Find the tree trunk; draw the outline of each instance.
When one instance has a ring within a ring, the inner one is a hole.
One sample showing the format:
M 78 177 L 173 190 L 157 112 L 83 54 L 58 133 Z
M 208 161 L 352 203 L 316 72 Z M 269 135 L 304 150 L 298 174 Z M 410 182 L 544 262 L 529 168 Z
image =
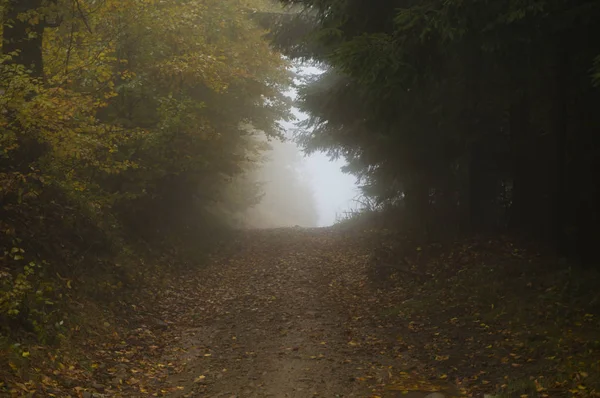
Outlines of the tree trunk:
M 411 229 L 419 236 L 426 236 L 428 232 L 429 221 L 430 217 L 429 192 L 429 187 L 426 178 L 415 178 L 405 192 L 406 198 L 406 206 L 408 221 Z
M 529 100 L 527 90 L 523 89 L 512 101 L 510 112 L 510 120 L 509 124 L 512 150 L 514 158 L 513 175 L 513 183 L 510 208 L 509 224 L 509 228 L 514 231 L 523 232 L 529 232 L 534 219 L 533 215 L 535 212 L 535 194 L 533 190 L 532 171 L 532 139 L 530 123 L 530 117 Z
M 470 169 L 470 215 L 472 232 L 479 233 L 489 233 L 495 230 L 498 226 L 497 220 L 495 216 L 496 212 L 494 205 L 499 194 L 498 185 L 498 176 L 494 169 L 495 165 L 494 162 L 498 162 L 488 145 L 481 141 L 473 144 L 472 151 Z
M 556 84 L 555 96 L 553 114 L 554 118 L 556 159 L 555 173 L 555 188 L 551 220 L 554 222 L 551 240 L 552 239 L 557 251 L 559 255 L 565 255 L 566 248 L 566 244 L 567 180 L 567 149 L 568 119 L 568 87 L 569 65 L 569 56 L 567 50 L 563 47 L 557 52 Z
M 471 233 L 471 222 L 472 210 L 471 200 L 472 196 L 471 191 L 471 158 L 472 154 L 470 149 L 467 149 L 467 153 L 459 162 L 458 190 L 459 194 L 458 213 L 459 211 L 459 229 L 461 234 L 468 235 Z
M 481 50 L 481 45 L 478 38 L 472 36 L 466 49 L 467 63 L 465 67 L 466 94 L 465 135 L 465 150 L 466 154 L 464 158 L 460 198 L 461 226 L 461 232 L 467 235 L 477 232 L 477 225 L 480 221 L 479 206 L 478 202 L 480 198 L 478 182 L 480 178 L 477 174 L 478 144 L 481 132 L 481 79 L 483 67 L 483 56 Z

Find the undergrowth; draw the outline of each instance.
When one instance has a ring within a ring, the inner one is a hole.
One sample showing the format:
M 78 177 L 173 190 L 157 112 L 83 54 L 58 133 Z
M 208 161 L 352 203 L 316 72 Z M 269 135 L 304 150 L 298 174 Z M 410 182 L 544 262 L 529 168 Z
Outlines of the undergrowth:
M 600 279 L 600 274 L 596 269 L 567 264 L 510 238 L 493 237 L 462 240 L 444 244 L 435 243 L 415 245 L 396 243 L 388 256 L 397 264 L 393 274 L 383 276 L 389 301 L 380 312 L 381 317 L 403 323 L 402 319 L 411 319 L 406 325 L 412 354 L 434 369 L 467 390 L 492 393 L 504 397 L 600 396 L 600 293 L 597 289 Z M 381 267 L 381 255 L 372 263 L 374 268 Z M 411 274 L 412 270 L 424 276 L 420 279 Z
M 519 238 L 494 234 L 488 236 L 460 237 L 439 234 L 419 235 L 412 232 L 388 212 L 368 210 L 351 214 L 338 225 L 341 231 L 361 231 L 353 236 L 370 256 L 368 271 L 371 282 L 379 293 L 375 310 L 382 323 L 396 325 L 397 337 L 406 342 L 408 355 L 421 361 L 434 378 L 442 377 L 458 387 L 465 395 L 480 396 L 485 393 L 497 398 L 530 397 L 600 397 L 600 316 L 600 273 L 594 265 L 557 257 L 552 249 Z

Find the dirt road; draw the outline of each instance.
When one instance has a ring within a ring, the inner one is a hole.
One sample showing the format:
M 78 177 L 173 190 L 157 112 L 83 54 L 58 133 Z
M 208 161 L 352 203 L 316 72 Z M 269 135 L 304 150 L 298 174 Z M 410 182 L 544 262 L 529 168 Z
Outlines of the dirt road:
M 595 277 L 574 279 L 576 289 L 588 282 L 581 296 L 570 290 L 563 272 L 548 272 L 546 257 L 516 247 L 510 240 L 468 240 L 443 246 L 436 244 L 419 245 L 385 230 L 350 230 L 338 227 L 312 230 L 296 228 L 239 232 L 213 251 L 217 254 L 200 266 L 189 264 L 160 272 L 126 301 L 115 300 L 113 318 L 101 317 L 94 327 L 75 327 L 75 347 L 66 347 L 44 356 L 52 363 L 36 368 L 41 374 L 41 389 L 32 382 L 14 384 L 12 396 L 29 396 L 35 388 L 41 396 L 92 398 L 124 397 L 291 398 L 319 397 L 422 398 L 480 397 L 502 391 L 509 397 L 599 396 L 597 369 L 598 349 Z M 82 303 L 91 314 L 99 314 L 89 302 Z M 37 358 L 46 353 L 38 346 Z
M 369 389 L 355 379 L 364 375 L 367 363 L 363 357 L 355 355 L 345 324 L 348 316 L 329 296 L 331 277 L 321 250 L 326 234 L 294 233 L 302 238 L 291 241 L 285 236 L 292 232 L 287 230 L 274 230 L 242 237 L 238 244 L 238 253 L 203 272 L 218 275 L 211 286 L 199 295 L 214 306 L 202 310 L 207 316 L 197 317 L 197 326 L 184 331 L 182 336 L 186 365 L 184 372 L 174 377 L 175 384 L 181 383 L 184 388 L 172 396 L 243 397 L 327 397 L 346 396 L 363 397 L 369 395 Z
M 170 377 L 170 383 L 177 388 L 171 397 L 375 397 L 392 374 L 394 362 L 398 360 L 401 345 L 389 340 L 389 334 L 382 325 L 369 324 L 368 318 L 356 313 L 343 299 L 363 299 L 356 295 L 368 282 L 365 275 L 366 256 L 358 248 L 346 245 L 340 235 L 323 230 L 282 229 L 265 231 L 253 231 L 240 236 L 233 253 L 214 260 L 213 264 L 202 272 L 203 276 L 193 290 L 188 286 L 182 290 L 195 292 L 182 307 L 189 307 L 180 316 L 189 326 L 181 330 L 176 344 L 182 349 L 165 358 L 165 362 L 179 364 L 178 373 Z M 412 392 L 412 397 L 423 397 L 428 394 Z M 385 396 L 396 396 L 394 392 L 387 392 Z M 368 301 L 361 305 L 368 311 Z

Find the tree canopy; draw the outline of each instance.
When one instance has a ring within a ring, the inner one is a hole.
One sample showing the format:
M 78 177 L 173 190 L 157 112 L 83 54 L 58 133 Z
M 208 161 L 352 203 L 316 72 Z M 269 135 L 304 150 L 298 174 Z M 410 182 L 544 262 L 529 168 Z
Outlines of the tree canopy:
M 300 107 L 312 116 L 301 139 L 307 150 L 324 150 L 348 160 L 348 170 L 362 179 L 364 193 L 377 199 L 382 206 L 406 207 L 405 223 L 426 231 L 483 232 L 511 230 L 551 242 L 563 253 L 584 253 L 598 236 L 600 189 L 596 176 L 600 166 L 598 154 L 598 60 L 600 45 L 589 38 L 599 36 L 600 1 L 544 1 L 449 2 L 436 0 L 415 2 L 401 0 L 371 3 L 355 0 L 290 0 L 284 2 L 299 13 L 264 19 L 274 29 L 273 37 L 281 49 L 293 57 L 323 64 L 328 71 L 302 88 Z
M 283 93 L 292 82 L 286 59 L 269 45 L 254 13 L 275 7 L 263 1 L 221 0 L 194 1 L 116 0 L 5 0 L 1 3 L 3 44 L 0 65 L 0 243 L 3 253 L 0 271 L 9 278 L 0 291 L 0 320 L 53 325 L 53 319 L 32 294 L 38 284 L 56 274 L 72 279 L 81 278 L 92 281 L 89 290 L 111 291 L 130 282 L 143 268 L 139 245 L 168 251 L 185 239 L 187 249 L 203 251 L 222 228 L 238 225 L 239 217 L 263 198 L 260 176 L 252 173 L 270 148 L 262 138 L 279 139 L 284 135 L 280 122 L 291 119 L 290 102 Z M 296 174 L 284 183 L 294 186 Z M 122 262 L 134 265 L 122 268 Z

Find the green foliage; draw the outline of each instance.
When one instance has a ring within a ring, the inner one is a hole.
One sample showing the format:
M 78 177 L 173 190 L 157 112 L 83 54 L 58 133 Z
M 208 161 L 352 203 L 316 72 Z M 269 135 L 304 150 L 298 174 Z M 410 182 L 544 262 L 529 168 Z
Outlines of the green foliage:
M 600 17 L 600 2 L 501 1 L 490 3 L 471 1 L 452 2 L 433 0 L 421 2 L 390 1 L 376 7 L 356 0 L 284 0 L 304 11 L 295 21 L 275 23 L 277 44 L 292 56 L 321 63 L 327 71 L 302 87 L 299 106 L 312 117 L 300 139 L 307 150 L 324 150 L 334 157 L 344 156 L 349 162 L 348 170 L 363 181 L 364 193 L 382 204 L 394 204 L 415 217 L 414 226 L 426 231 L 445 230 L 448 224 L 467 233 L 513 229 L 557 245 L 563 253 L 591 252 L 598 225 L 598 183 L 591 183 L 598 168 L 598 102 L 598 44 L 585 39 L 600 34 L 594 19 Z M 303 29 L 298 29 L 298 21 L 304 21 Z
M 30 330 L 44 343 L 59 335 L 70 310 L 68 303 L 75 295 L 113 296 L 122 290 L 141 285 L 148 267 L 141 258 L 148 245 L 158 251 L 189 245 L 199 252 L 209 247 L 217 229 L 233 224 L 238 214 L 253 205 L 261 195 L 255 180 L 240 190 L 233 187 L 267 149 L 257 136 L 281 137 L 279 121 L 289 119 L 289 102 L 281 93 L 291 81 L 286 62 L 264 39 L 265 32 L 250 16 L 248 6 L 261 8 L 264 4 L 237 0 L 215 1 L 105 1 L 68 0 L 55 2 L 4 3 L 4 49 L 16 49 L 0 57 L 0 251 L 6 253 L 0 260 L 0 317 L 3 326 L 1 333 L 16 336 L 20 330 Z M 43 60 L 43 68 L 35 61 L 39 55 Z
M 3 325 L 15 328 L 11 331 L 3 329 L 2 333 L 16 333 L 21 329 L 14 327 L 19 324 L 34 335 L 39 342 L 50 343 L 59 336 L 64 322 L 59 319 L 61 314 L 55 307 L 55 287 L 53 282 L 41 279 L 44 263 L 40 264 L 32 261 L 24 265 L 19 264 L 25 262 L 25 251 L 18 247 L 13 247 L 10 251 L 4 253 L 4 260 L 15 264 L 21 271 L 13 277 L 11 273 L 0 270 L 0 319 Z

